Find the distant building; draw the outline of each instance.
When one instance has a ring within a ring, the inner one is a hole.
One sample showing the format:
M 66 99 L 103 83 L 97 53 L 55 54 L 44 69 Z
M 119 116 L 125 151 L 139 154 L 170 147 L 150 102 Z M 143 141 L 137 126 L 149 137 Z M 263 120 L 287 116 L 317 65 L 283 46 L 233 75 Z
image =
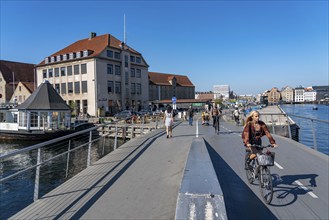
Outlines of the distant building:
M 194 99 L 195 95 L 195 87 L 187 76 L 181 75 L 164 73 L 154 72 L 149 72 L 149 98 L 150 102 L 155 101 L 167 100 L 171 100 L 173 96 L 177 99 Z
M 229 99 L 230 95 L 230 89 L 229 85 L 214 85 L 213 88 L 213 92 L 215 95 L 214 99 L 221 99 L 221 98 L 225 100 Z
M 16 88 L 19 83 L 31 84 L 33 85 L 35 81 L 35 77 L 34 70 L 35 65 L 33 64 L 16 62 L 10 61 L 0 60 L 0 104 L 4 104 L 10 102 L 14 103 L 15 96 L 13 96 L 14 92 Z M 24 95 L 26 99 L 34 90 L 34 86 L 28 86 L 30 90 L 27 94 L 21 94 Z
M 304 102 L 312 102 L 316 101 L 316 93 L 318 93 L 314 90 L 313 89 L 312 87 L 307 87 L 309 88 L 305 88 L 304 95 Z
M 304 94 L 305 90 L 304 88 L 300 86 L 301 87 L 296 87 L 294 91 L 295 102 L 304 102 Z
M 288 86 L 287 86 L 283 88 L 281 92 L 282 101 L 285 102 L 294 102 L 294 89 L 292 87 Z
M 24 82 L 26 83 L 19 82 L 12 97 L 11 101 L 15 102 L 13 103 L 21 104 L 33 93 L 35 84 L 32 82 Z
M 117 112 L 126 109 L 133 109 L 137 110 L 148 107 L 149 94 L 148 65 L 140 53 L 109 34 L 98 36 L 94 33 L 90 33 L 90 37 L 78 41 L 45 58 L 42 62 L 37 65 L 37 78 L 38 84 L 42 83 L 45 79 L 49 81 L 56 90 L 61 96 L 71 107 L 74 106 L 76 114 L 82 113 L 97 116 L 112 115 Z
M 321 100 L 328 100 L 329 98 L 329 86 L 312 86 L 313 90 L 317 91 L 316 92 L 316 100 L 320 101 Z
M 279 103 L 280 99 L 281 99 L 281 95 L 279 90 L 277 90 L 279 89 L 275 87 L 271 89 L 268 93 L 268 103 L 271 104 L 275 104 Z
M 205 99 L 214 100 L 215 98 L 215 94 L 212 92 L 196 92 L 195 97 L 195 99 Z

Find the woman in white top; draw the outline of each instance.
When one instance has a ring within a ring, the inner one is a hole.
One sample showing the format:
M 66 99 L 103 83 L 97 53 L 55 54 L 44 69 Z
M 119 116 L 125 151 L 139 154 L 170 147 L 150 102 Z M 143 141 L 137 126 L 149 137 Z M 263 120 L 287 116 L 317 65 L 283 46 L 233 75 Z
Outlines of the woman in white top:
M 166 128 L 167 138 L 172 137 L 172 130 L 173 120 L 174 122 L 173 117 L 173 111 L 171 106 L 168 106 L 167 110 L 165 112 L 164 117 L 164 121 Z

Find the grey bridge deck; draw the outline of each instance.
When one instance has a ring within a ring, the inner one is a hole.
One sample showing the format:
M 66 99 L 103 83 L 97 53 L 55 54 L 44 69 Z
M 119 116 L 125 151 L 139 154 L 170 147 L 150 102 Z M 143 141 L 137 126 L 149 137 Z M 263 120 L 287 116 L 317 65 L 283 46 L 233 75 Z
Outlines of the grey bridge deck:
M 274 198 L 271 205 L 266 205 L 261 201 L 258 185 L 251 185 L 247 183 L 243 166 L 244 150 L 242 146 L 241 135 L 242 128 L 226 122 L 221 122 L 221 131 L 219 135 L 215 134 L 212 126 L 199 126 L 199 138 L 196 138 L 196 125 L 189 126 L 187 122 L 182 122 L 173 129 L 173 138 L 167 139 L 163 129 L 157 130 L 132 140 L 123 145 L 115 151 L 99 160 L 91 166 L 12 217 L 12 219 L 142 219 L 175 219 L 176 204 L 190 148 L 195 139 L 204 139 L 207 148 L 219 183 L 223 192 L 228 219 L 328 219 L 328 156 L 315 151 L 291 140 L 277 136 L 274 136 L 280 147 L 274 150 L 276 154 L 276 166 L 272 167 L 271 171 L 274 178 Z M 206 184 L 199 187 L 207 187 Z M 190 215 L 189 220 L 194 218 Z

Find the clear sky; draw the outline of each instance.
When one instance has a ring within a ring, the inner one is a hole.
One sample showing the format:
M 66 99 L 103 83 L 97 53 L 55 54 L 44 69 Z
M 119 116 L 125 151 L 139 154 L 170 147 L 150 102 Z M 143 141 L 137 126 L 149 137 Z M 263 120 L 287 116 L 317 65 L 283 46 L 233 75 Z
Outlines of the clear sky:
M 313 0 L 307 1 L 292 0 L 264 1 L 260 0 L 256 1 L 14 1 L 1 1 L 0 33 L 1 59 L 6 60 L 38 64 L 46 57 L 81 39 L 88 38 L 91 31 L 100 35 L 108 33 L 123 41 L 124 23 L 124 13 L 126 17 L 127 44 L 141 53 L 149 65 L 149 71 L 187 75 L 195 86 L 197 91 L 211 91 L 214 85 L 227 85 L 238 94 L 256 94 L 275 87 L 280 89 L 285 86 L 297 87 L 298 86 L 329 85 L 328 60 L 328 0 L 322 1 Z

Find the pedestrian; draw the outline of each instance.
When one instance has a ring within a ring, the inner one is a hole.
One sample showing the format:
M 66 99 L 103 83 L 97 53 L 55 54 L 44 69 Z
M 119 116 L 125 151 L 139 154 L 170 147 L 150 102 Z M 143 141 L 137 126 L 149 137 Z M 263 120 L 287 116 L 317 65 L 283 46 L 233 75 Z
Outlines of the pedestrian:
M 193 123 L 193 115 L 194 115 L 192 107 L 193 106 L 189 106 L 189 108 L 187 114 L 189 118 L 189 125 L 191 125 L 192 127 Z
M 174 120 L 173 117 L 173 110 L 171 106 L 169 105 L 167 108 L 167 109 L 164 114 L 164 121 L 166 128 L 166 130 L 167 138 L 172 137 L 172 128 Z
M 186 121 L 187 119 L 187 114 L 185 109 L 183 112 L 183 120 Z

